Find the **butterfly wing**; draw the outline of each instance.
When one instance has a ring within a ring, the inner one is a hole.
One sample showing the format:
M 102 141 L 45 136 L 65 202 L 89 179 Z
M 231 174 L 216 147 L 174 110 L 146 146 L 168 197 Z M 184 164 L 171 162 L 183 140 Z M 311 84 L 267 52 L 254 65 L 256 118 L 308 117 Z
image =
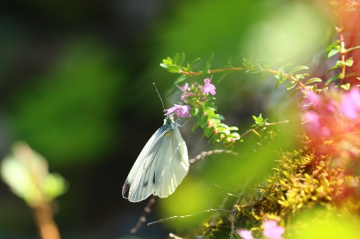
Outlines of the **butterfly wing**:
M 123 197 L 128 199 L 129 201 L 134 202 L 142 201 L 152 194 L 154 190 L 154 185 L 153 180 L 155 169 L 154 158 L 155 158 L 160 147 L 165 138 L 164 137 L 171 129 L 171 125 L 165 124 L 157 130 L 148 141 L 141 152 L 134 164 L 124 184 L 122 191 Z
M 175 124 L 164 124 L 159 130 L 154 133 L 147 143 L 138 157 L 125 182 L 122 193 L 124 198 L 127 198 L 129 201 L 134 202 L 142 201 L 152 194 L 162 197 L 166 197 L 172 193 L 186 175 L 189 167 L 188 156 L 186 145 L 180 134 L 177 126 L 174 127 Z
M 160 153 L 156 156 L 155 185 L 155 189 L 154 194 L 162 198 L 167 197 L 173 193 L 177 187 L 182 181 L 187 174 L 189 169 L 189 164 L 188 153 L 187 149 L 186 144 L 181 135 L 177 126 L 175 126 L 172 131 L 170 131 L 165 135 L 166 139 L 160 147 L 159 151 Z

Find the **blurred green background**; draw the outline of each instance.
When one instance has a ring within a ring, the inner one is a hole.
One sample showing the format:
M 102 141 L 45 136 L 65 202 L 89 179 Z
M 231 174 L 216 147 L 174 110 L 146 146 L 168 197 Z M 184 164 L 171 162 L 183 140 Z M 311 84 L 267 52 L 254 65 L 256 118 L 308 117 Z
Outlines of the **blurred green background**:
M 263 0 L 238 1 L 234 0 L 216 1 L 197 0 L 171 1 L 160 0 L 154 1 L 129 0 L 17 1 L 3 0 L 0 4 L 0 156 L 7 154 L 12 143 L 17 140 L 24 140 L 35 150 L 48 159 L 51 172 L 58 172 L 69 181 L 69 191 L 56 201 L 56 221 L 64 238 L 97 238 L 130 238 L 128 232 L 136 223 L 147 202 L 133 204 L 122 198 L 121 188 L 135 159 L 154 131 L 162 124 L 163 116 L 162 107 L 152 83 L 156 83 L 167 108 L 178 101 L 180 93 L 172 82 L 179 76 L 167 72 L 159 66 L 161 60 L 178 52 L 184 52 L 190 61 L 198 57 L 203 58 L 195 68 L 200 66 L 214 54 L 213 68 L 223 68 L 229 58 L 254 56 L 269 59 L 284 58 L 295 65 L 311 65 L 329 40 L 330 22 L 324 6 L 319 1 Z M 209 161 L 199 162 L 193 167 L 184 182 L 170 198 L 158 201 L 148 219 L 155 220 L 169 216 L 193 213 L 219 205 L 227 191 L 213 186 L 214 184 L 240 191 L 252 175 L 248 173 L 257 165 L 266 165 L 254 176 L 257 182 L 271 167 L 272 159 L 266 164 L 258 163 L 266 154 L 250 157 L 245 149 L 240 157 L 212 157 Z M 220 75 L 213 75 L 213 82 L 217 88 L 217 104 L 228 125 L 239 126 L 241 134 L 251 126 L 251 116 L 261 114 L 275 120 L 289 119 L 294 112 L 288 110 L 295 105 L 283 88 L 273 92 L 275 81 L 265 79 L 260 89 L 255 88 L 259 76 L 235 73 L 227 76 L 219 83 Z M 0 238 L 38 238 L 30 209 L 1 182 L 0 187 Z M 202 218 L 165 223 L 148 228 L 144 226 L 134 237 L 165 238 L 169 231 L 191 230 L 200 225 Z M 202 132 L 190 133 L 193 121 L 181 130 L 189 149 L 190 159 L 211 146 L 206 144 L 206 140 L 200 141 Z M 204 77 L 192 77 L 190 81 L 203 81 Z M 289 130 L 285 133 L 291 136 L 296 134 Z

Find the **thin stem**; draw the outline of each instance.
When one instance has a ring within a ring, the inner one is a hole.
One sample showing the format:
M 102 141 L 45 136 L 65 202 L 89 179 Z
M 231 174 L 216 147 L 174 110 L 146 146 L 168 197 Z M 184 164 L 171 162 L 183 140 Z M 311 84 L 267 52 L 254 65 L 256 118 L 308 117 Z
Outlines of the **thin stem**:
M 146 216 L 151 212 L 151 208 L 154 203 L 155 203 L 156 199 L 157 198 L 153 195 L 148 202 L 146 206 L 135 227 L 130 230 L 130 233 L 133 234 L 139 230 L 142 225 L 146 220 Z
M 289 123 L 289 120 L 286 120 L 284 121 L 272 123 L 267 123 L 267 124 L 262 126 L 258 126 L 254 128 L 250 129 L 240 136 L 240 138 L 244 137 L 245 136 L 251 132 L 253 132 L 255 130 L 269 126 L 272 126 L 282 124 Z
M 227 71 L 243 71 L 247 69 L 240 67 L 231 67 L 229 68 L 225 68 L 210 70 L 206 73 L 210 74 L 222 72 Z M 284 77 L 289 79 L 294 82 L 298 82 L 296 83 L 304 90 L 306 89 L 305 85 L 301 82 L 296 79 L 296 78 L 285 73 L 283 73 L 283 75 Z M 179 73 L 185 75 L 192 76 L 203 75 L 203 73 L 201 72 L 188 72 L 181 70 L 179 70 Z M 267 72 L 276 75 L 281 73 L 278 71 L 267 69 L 261 69 L 262 72 Z
M 345 53 L 346 55 L 345 43 L 343 33 L 343 28 L 341 27 L 336 27 L 337 32 L 339 33 L 340 41 L 340 47 L 341 61 L 344 62 L 345 62 Z M 345 69 L 346 67 L 343 63 L 341 66 L 341 80 L 342 84 L 345 84 Z
M 61 239 L 60 235 L 59 230 L 54 220 L 53 219 L 53 212 L 50 203 L 45 203 L 38 206 L 34 207 L 33 206 L 33 210 L 36 223 L 39 231 L 39 233 L 42 239 Z
M 181 219 L 189 217 L 200 214 L 214 212 L 225 212 L 230 213 L 231 211 L 223 209 L 209 209 L 196 213 L 187 215 L 179 216 L 174 216 L 167 218 L 162 219 L 148 223 L 147 226 L 150 226 L 158 223 L 162 223 L 173 219 Z

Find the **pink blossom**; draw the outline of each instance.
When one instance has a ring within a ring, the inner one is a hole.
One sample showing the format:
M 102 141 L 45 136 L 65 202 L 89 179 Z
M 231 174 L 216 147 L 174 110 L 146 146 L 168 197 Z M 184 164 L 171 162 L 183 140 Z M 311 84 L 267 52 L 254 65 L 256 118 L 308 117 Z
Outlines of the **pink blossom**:
M 237 229 L 236 232 L 242 239 L 253 239 L 252 232 L 249 230 Z
M 184 83 L 186 84 L 182 87 L 181 87 L 177 85 L 178 88 L 183 91 L 182 95 L 181 96 L 181 100 L 184 100 L 182 101 L 187 102 L 187 97 L 191 94 L 193 93 L 190 93 L 189 95 L 188 90 L 190 90 L 189 85 L 188 87 L 188 83 Z
M 308 132 L 311 134 L 320 136 L 321 134 L 321 128 L 320 117 L 317 112 L 313 111 L 306 111 L 303 115 L 303 119 L 305 122 L 306 127 Z
M 211 79 L 207 78 L 204 81 L 205 84 L 202 90 L 203 90 L 204 93 L 209 93 L 213 95 L 217 94 L 216 93 L 215 91 L 216 87 L 212 84 L 210 83 L 211 81 Z
M 341 103 L 341 109 L 344 114 L 350 119 L 354 119 L 357 118 L 360 111 L 360 94 L 358 90 L 352 89 L 354 90 L 352 90 L 346 94 Z
M 269 220 L 271 221 L 264 221 L 263 224 L 264 229 L 263 234 L 266 238 L 271 239 L 282 239 L 282 235 L 284 232 L 285 231 L 283 227 L 279 226 L 278 227 L 278 222 L 274 220 Z
M 320 96 L 314 92 L 312 91 L 306 91 L 306 97 L 304 101 L 304 106 L 309 106 L 311 105 L 316 106 L 320 106 L 322 102 L 322 100 Z
M 171 114 L 175 112 L 178 117 L 191 117 L 189 111 L 191 107 L 187 105 L 180 105 L 174 104 L 174 106 L 166 110 L 165 116 Z

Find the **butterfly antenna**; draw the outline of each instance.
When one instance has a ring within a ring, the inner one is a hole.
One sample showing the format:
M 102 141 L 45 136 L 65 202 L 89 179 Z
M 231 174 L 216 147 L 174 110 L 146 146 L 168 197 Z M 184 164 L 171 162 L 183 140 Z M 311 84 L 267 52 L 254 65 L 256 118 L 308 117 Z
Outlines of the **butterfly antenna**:
M 165 107 L 163 101 L 157 88 L 155 83 L 153 83 L 154 86 L 156 90 L 162 104 L 162 105 L 165 112 Z

